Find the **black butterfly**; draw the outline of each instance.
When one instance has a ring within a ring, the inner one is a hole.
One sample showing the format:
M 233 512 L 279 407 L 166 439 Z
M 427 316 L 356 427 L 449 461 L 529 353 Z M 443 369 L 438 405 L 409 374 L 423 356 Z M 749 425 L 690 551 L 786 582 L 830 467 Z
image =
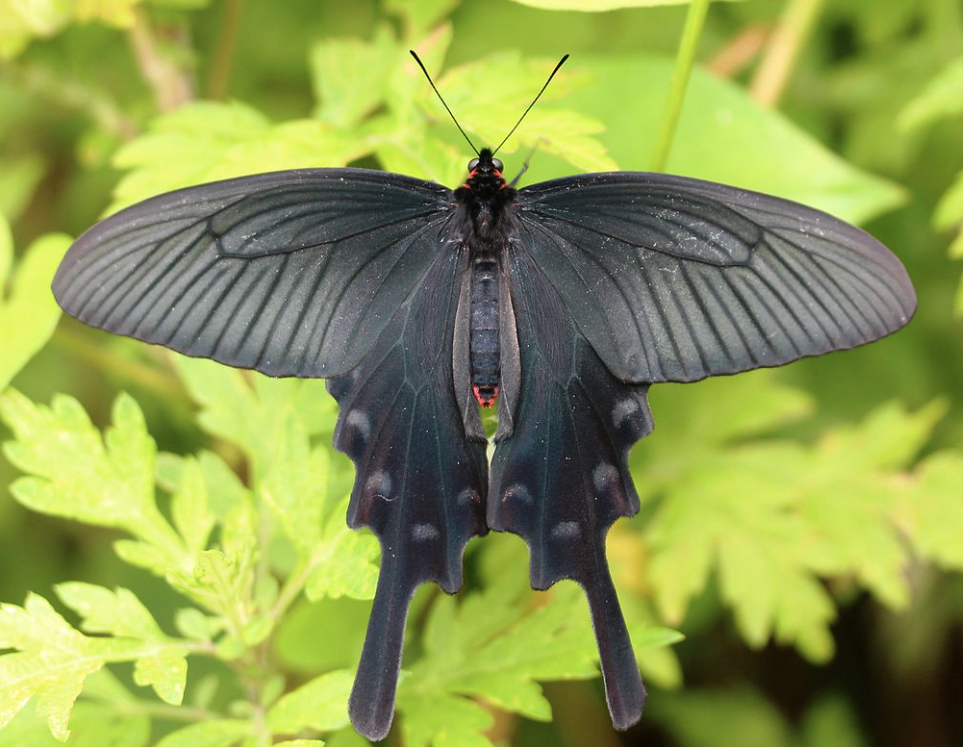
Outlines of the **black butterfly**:
M 788 201 L 728 186 L 663 174 L 620 172 L 579 175 L 515 189 L 490 149 L 483 149 L 470 161 L 467 181 L 457 189 L 396 174 L 351 168 L 294 170 L 228 180 L 163 194 L 122 211 L 89 229 L 71 246 L 52 284 L 56 298 L 67 313 L 103 329 L 274 376 L 325 377 L 341 408 L 334 442 L 358 467 L 347 523 L 371 528 L 382 541 L 381 573 L 349 710 L 356 729 L 373 740 L 383 738 L 391 725 L 408 606 L 415 587 L 430 580 L 453 594 L 462 584 L 462 554 L 469 539 L 491 529 L 519 534 L 530 546 L 532 588 L 546 589 L 562 578 L 575 579 L 588 595 L 609 708 L 615 727 L 625 729 L 639 720 L 646 695 L 606 561 L 604 537 L 615 520 L 640 508 L 627 463 L 629 448 L 654 427 L 645 395 L 653 382 L 685 382 L 779 364 L 873 341 L 905 325 L 915 309 L 915 293 L 901 262 L 872 236 L 824 213 Z M 490 473 L 479 409 L 498 403 L 498 427 Z

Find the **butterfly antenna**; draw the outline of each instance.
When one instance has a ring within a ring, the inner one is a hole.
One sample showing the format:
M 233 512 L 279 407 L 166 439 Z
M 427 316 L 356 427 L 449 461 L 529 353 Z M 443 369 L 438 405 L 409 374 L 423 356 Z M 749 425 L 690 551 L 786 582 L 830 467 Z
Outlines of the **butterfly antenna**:
M 565 54 L 557 64 L 552 72 L 539 92 L 524 112 L 511 130 L 494 150 L 492 154 L 494 156 L 515 131 L 544 92 L 556 74 L 569 57 L 569 54 Z
M 458 129 L 466 140 L 476 155 L 481 155 L 461 126 L 436 87 L 424 65 L 414 50 L 409 50 L 411 55 L 417 63 L 423 72 L 432 88 L 447 111 Z

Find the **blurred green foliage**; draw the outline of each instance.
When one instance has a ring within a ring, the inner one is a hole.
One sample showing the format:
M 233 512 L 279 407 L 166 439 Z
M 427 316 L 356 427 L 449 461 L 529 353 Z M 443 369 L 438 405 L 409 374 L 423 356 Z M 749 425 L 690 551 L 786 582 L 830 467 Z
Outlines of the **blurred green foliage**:
M 347 725 L 346 703 L 377 573 L 377 542 L 344 526 L 352 466 L 330 446 L 337 407 L 320 382 L 268 379 L 102 335 L 59 315 L 48 284 L 70 238 L 107 212 L 168 189 L 229 176 L 294 167 L 362 165 L 458 184 L 470 153 L 406 51 L 416 48 L 470 136 L 481 144 L 500 142 L 563 51 L 574 56 L 502 152 L 510 172 L 534 151 L 526 184 L 580 170 L 643 169 L 653 161 L 686 8 L 650 0 L 382 1 L 324 4 L 303 0 L 0 0 L 0 417 L 5 425 L 0 477 L 0 743 L 6 745 L 244 747 L 365 744 Z M 957 0 L 749 0 L 711 6 L 667 164 L 670 171 L 779 194 L 864 224 L 902 257 L 917 284 L 921 308 L 909 329 L 876 345 L 772 371 L 652 390 L 657 432 L 632 452 L 644 512 L 612 529 L 608 550 L 642 669 L 654 693 L 642 724 L 620 739 L 630 744 L 766 746 L 956 745 L 963 736 L 957 701 L 963 696 L 963 420 L 960 268 L 949 260 L 963 253 L 963 10 Z M 528 589 L 525 547 L 514 537 L 489 537 L 468 547 L 466 590 L 453 599 L 422 587 L 413 604 L 394 745 L 619 744 L 604 714 L 589 617 L 579 590 L 567 583 L 541 595 Z

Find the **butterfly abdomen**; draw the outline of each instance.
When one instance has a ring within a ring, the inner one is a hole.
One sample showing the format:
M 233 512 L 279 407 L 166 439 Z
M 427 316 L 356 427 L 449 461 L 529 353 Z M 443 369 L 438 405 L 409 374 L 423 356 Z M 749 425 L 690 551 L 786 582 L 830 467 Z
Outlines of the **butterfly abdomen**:
M 472 263 L 470 323 L 470 365 L 472 389 L 476 399 L 482 407 L 492 407 L 498 395 L 500 371 L 498 265 L 493 256 L 486 253 L 475 256 Z

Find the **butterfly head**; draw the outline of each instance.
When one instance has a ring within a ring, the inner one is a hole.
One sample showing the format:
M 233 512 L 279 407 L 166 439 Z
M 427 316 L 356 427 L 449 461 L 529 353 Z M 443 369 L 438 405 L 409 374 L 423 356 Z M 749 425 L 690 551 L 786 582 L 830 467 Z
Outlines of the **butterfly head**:
M 477 157 L 470 160 L 468 167 L 470 179 L 480 175 L 487 176 L 491 175 L 497 178 L 502 178 L 503 164 L 500 159 L 493 157 L 492 151 L 487 148 L 483 148 Z
M 463 188 L 476 198 L 487 198 L 503 190 L 507 186 L 502 174 L 503 164 L 499 159 L 494 157 L 491 149 L 485 148 L 479 152 L 478 157 L 471 159 L 468 165 L 469 174 L 464 184 Z

